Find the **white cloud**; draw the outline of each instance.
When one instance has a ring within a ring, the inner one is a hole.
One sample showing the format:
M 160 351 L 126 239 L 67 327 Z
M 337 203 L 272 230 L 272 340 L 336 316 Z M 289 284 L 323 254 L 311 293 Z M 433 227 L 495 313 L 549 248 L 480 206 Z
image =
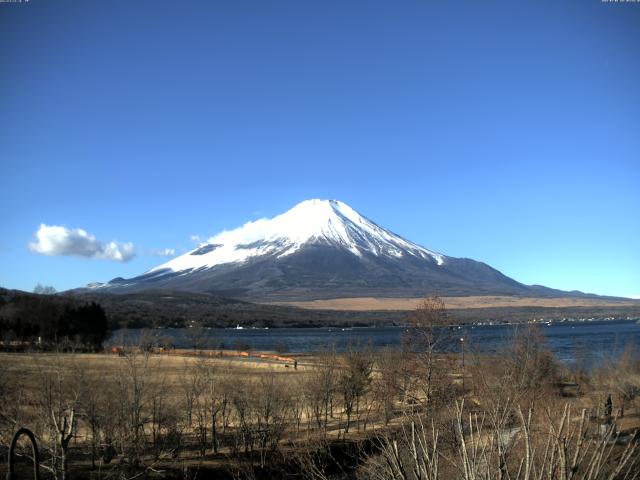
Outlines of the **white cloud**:
M 156 256 L 166 257 L 170 257 L 175 255 L 175 249 L 171 248 L 166 248 L 162 249 L 156 249 L 151 251 L 151 255 Z
M 36 241 L 29 243 L 29 249 L 33 252 L 50 256 L 65 256 L 70 255 L 126 262 L 132 259 L 135 255 L 134 245 L 130 242 L 126 243 L 121 243 L 113 241 L 106 243 L 101 242 L 93 235 L 82 229 L 69 229 L 63 226 L 41 224 L 39 230 L 35 233 Z
M 201 237 L 198 235 L 191 235 L 190 238 L 191 241 L 196 243 L 199 244 L 201 243 Z
M 269 236 L 272 232 L 273 225 L 269 219 L 263 218 L 254 221 L 250 221 L 246 223 L 241 227 L 230 230 L 225 230 L 211 237 L 207 241 L 207 243 L 218 243 L 222 244 L 231 243 L 249 243 Z

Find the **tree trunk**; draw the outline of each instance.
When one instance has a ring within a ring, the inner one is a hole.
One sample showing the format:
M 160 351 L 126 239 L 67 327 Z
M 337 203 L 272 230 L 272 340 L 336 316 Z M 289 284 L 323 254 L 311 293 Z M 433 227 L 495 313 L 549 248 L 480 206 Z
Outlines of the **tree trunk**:
M 68 443 L 68 441 L 65 441 L 61 442 L 61 478 L 62 480 L 66 480 L 67 466 Z
M 91 448 L 92 446 L 91 455 L 91 470 L 95 470 L 96 445 L 96 428 L 95 421 L 91 421 L 92 439 L 92 443 Z
M 218 452 L 218 444 L 217 433 L 216 424 L 217 412 L 213 412 L 215 413 L 212 413 L 212 452 L 215 454 L 219 453 Z

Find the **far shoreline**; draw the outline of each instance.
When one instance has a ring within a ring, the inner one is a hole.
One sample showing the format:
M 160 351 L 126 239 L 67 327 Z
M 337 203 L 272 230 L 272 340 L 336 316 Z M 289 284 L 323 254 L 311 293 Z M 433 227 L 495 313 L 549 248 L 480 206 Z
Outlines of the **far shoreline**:
M 452 310 L 463 309 L 536 307 L 549 308 L 592 307 L 640 307 L 640 300 L 609 297 L 600 298 L 584 297 L 525 297 L 502 295 L 478 295 L 474 296 L 455 296 L 441 297 L 448 309 Z M 272 305 L 289 306 L 312 310 L 356 311 L 362 312 L 371 311 L 410 311 L 415 309 L 425 297 L 346 297 L 344 298 L 320 299 L 300 301 L 281 301 L 259 302 L 266 305 Z

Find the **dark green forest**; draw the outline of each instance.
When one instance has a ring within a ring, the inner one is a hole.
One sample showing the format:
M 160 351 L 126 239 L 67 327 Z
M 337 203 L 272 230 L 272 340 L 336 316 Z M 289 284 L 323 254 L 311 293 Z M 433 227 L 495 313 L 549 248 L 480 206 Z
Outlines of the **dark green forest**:
M 5 346 L 19 347 L 28 344 L 36 345 L 44 349 L 56 346 L 80 348 L 90 350 L 99 350 L 108 333 L 108 321 L 104 310 L 97 302 L 88 302 L 68 297 L 46 294 L 32 294 L 24 292 L 1 290 L 0 295 L 0 338 Z

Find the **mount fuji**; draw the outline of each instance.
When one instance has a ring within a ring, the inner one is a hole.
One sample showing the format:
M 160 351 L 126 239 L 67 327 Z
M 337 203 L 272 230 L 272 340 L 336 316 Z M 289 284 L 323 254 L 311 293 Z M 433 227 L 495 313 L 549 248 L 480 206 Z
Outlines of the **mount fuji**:
M 133 293 L 148 290 L 172 290 L 215 294 L 260 301 L 286 301 L 370 296 L 391 297 L 412 297 L 434 294 L 453 296 L 480 295 L 513 295 L 548 296 L 568 293 L 537 286 L 528 286 L 511 279 L 488 265 L 471 259 L 450 257 L 413 243 L 380 226 L 339 200 L 305 200 L 284 213 L 273 218 L 254 221 L 232 230 L 222 232 L 190 251 L 131 279 L 117 278 L 105 284 L 94 285 L 90 288 L 113 293 Z

